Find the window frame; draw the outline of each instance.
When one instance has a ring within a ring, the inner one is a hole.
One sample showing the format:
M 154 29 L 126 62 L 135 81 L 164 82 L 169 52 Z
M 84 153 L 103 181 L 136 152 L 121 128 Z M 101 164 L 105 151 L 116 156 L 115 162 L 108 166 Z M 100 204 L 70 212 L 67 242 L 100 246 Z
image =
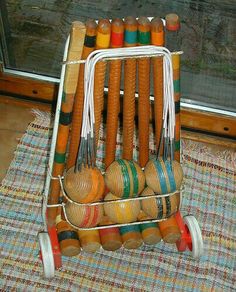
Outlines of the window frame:
M 21 72 L 21 76 L 12 70 L 4 70 L 3 64 L 0 69 L 0 94 L 15 97 L 19 99 L 47 103 L 52 105 L 56 103 L 58 89 L 59 79 L 47 77 L 42 80 L 42 76 L 29 73 L 27 74 Z M 209 108 L 208 111 L 201 110 L 197 108 L 192 108 L 190 104 L 189 107 L 184 106 L 182 102 L 180 107 L 181 129 L 182 129 L 206 133 L 232 139 L 236 139 L 236 113 L 223 111 L 221 112 L 223 113 L 211 112 Z

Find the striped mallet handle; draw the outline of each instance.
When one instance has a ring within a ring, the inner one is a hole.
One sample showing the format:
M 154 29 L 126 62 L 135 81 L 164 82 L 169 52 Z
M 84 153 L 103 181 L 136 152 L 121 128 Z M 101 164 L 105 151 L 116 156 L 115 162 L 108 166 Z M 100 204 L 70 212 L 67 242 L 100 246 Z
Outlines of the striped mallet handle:
M 101 62 L 96 65 L 95 72 L 94 99 L 95 111 L 94 109 L 95 119 L 95 128 L 96 146 L 99 136 L 99 131 L 101 120 L 101 115 L 103 106 L 104 96 L 104 88 L 106 68 L 106 62 Z M 89 53 L 83 58 L 87 58 L 88 54 L 95 49 L 93 48 L 100 49 L 104 49 L 109 47 L 110 41 L 110 23 L 107 19 L 103 19 L 98 22 L 98 26 L 93 25 L 90 35 L 89 34 L 90 38 L 85 38 L 85 42 L 87 39 L 91 45 L 86 47 L 91 47 L 89 52 L 86 50 Z M 94 252 L 100 248 L 100 243 L 99 232 L 96 230 L 90 230 L 82 231 L 78 231 L 78 232 L 82 248 L 86 251 Z M 82 78 L 83 86 L 81 89 L 81 96 L 84 96 L 84 80 Z M 82 115 L 81 117 L 80 124 L 82 126 Z M 93 40 L 91 37 L 92 32 L 93 34 Z M 83 51 L 85 52 L 85 47 Z M 84 78 L 84 73 L 82 77 Z M 80 105 L 83 106 L 83 104 Z
M 163 149 L 162 149 L 160 144 L 161 140 L 161 136 L 163 124 L 163 68 L 163 57 L 154 57 L 153 59 L 152 57 L 153 73 L 154 98 L 154 104 L 155 126 L 155 134 L 156 146 L 159 150 L 159 154 L 162 155 L 163 153 Z M 163 23 L 161 19 L 157 17 L 152 19 L 151 24 L 151 44 L 153 45 L 160 46 L 164 46 L 164 32 Z
M 101 116 L 104 104 L 104 89 L 106 70 L 107 63 L 102 61 L 97 63 L 95 68 L 94 83 L 94 106 L 95 122 L 96 144 L 97 145 L 98 144 L 99 136 L 99 132 L 101 121 Z M 98 23 L 97 34 L 96 45 L 96 49 L 105 49 L 109 48 L 110 44 L 111 29 L 111 25 L 108 19 L 101 19 Z
M 118 249 L 122 246 L 122 241 L 118 227 L 111 227 L 109 228 L 103 228 L 99 230 L 99 233 L 102 246 L 104 250 L 114 251 Z M 104 216 L 102 222 L 101 221 L 100 225 L 103 226 L 114 224 L 107 216 Z
M 172 60 L 174 75 L 174 87 L 175 109 L 175 152 L 174 156 L 175 160 L 180 161 L 180 115 L 179 106 L 180 102 L 179 85 L 179 61 L 180 59 L 179 55 L 172 55 Z M 165 16 L 166 22 L 166 44 L 167 48 L 171 51 L 179 50 L 177 43 L 177 32 L 179 29 L 179 17 L 175 14 L 169 14 Z M 174 215 L 164 221 L 159 222 L 159 227 L 164 241 L 174 243 L 180 237 L 180 233 L 178 225 Z
M 138 60 L 138 92 L 139 96 L 138 105 L 138 116 L 139 138 L 139 163 L 141 167 L 144 167 L 149 159 L 149 129 L 150 107 L 150 58 L 143 58 Z M 140 17 L 138 21 L 138 41 L 139 45 L 146 45 L 150 44 L 150 21 L 145 17 Z
M 124 87 L 123 110 L 123 159 L 132 160 L 133 158 L 133 140 L 134 130 L 135 108 L 135 102 L 136 80 L 136 65 L 137 63 L 135 59 L 126 59 L 124 66 Z M 127 47 L 132 47 L 137 45 L 137 32 L 138 24 L 135 17 L 130 16 L 125 19 L 125 23 L 124 46 Z
M 180 106 L 180 55 L 176 54 L 175 53 L 172 57 L 173 72 L 174 86 L 175 111 L 175 151 L 174 156 L 175 160 L 180 161 Z M 180 28 L 180 21 L 178 15 L 174 14 L 169 14 L 165 16 L 166 22 L 166 44 L 168 49 L 172 51 L 176 51 L 180 49 L 179 46 L 179 41 L 178 32 Z
M 92 253 L 97 251 L 100 249 L 101 245 L 100 239 L 99 232 L 98 230 L 78 230 L 78 233 L 81 246 L 84 251 Z
M 129 249 L 136 249 L 140 247 L 143 243 L 143 242 L 140 230 L 140 226 L 138 225 L 127 225 L 119 228 L 123 244 L 124 248 Z
M 55 221 L 57 230 L 57 234 L 60 247 L 60 250 L 63 256 L 74 256 L 80 253 L 80 249 L 81 251 L 80 244 L 77 234 L 77 231 L 65 220 L 63 210 L 61 206 L 59 206 L 57 211 L 57 215 Z M 63 202 L 63 198 L 64 198 L 62 194 L 60 194 L 59 201 L 61 203 Z
M 139 225 L 142 237 L 145 244 L 149 244 L 149 245 L 158 243 L 161 239 L 161 236 L 160 231 L 156 222 L 152 222 L 148 223 L 144 223 Z M 141 210 L 138 216 L 138 220 L 140 221 L 149 220 L 152 219 L 144 213 L 145 212 Z
M 73 109 L 72 122 L 71 135 L 69 148 L 69 152 L 67 162 L 67 169 L 68 169 L 75 165 L 78 149 L 80 143 L 80 139 L 82 123 L 83 108 L 84 100 L 84 64 L 81 64 L 80 67 L 78 83 L 75 98 Z M 95 21 L 90 19 L 86 23 L 86 33 L 85 37 L 83 50 L 82 55 L 82 59 L 85 60 L 91 52 L 95 49 L 96 33 L 96 28 L 97 26 Z
M 122 60 L 115 60 L 110 62 L 109 73 L 108 93 L 107 112 L 107 119 L 106 123 L 107 127 L 106 141 L 105 160 L 105 167 L 107 168 L 115 159 L 116 145 L 116 141 L 118 126 L 118 118 L 120 107 L 120 87 Z M 115 19 L 112 21 L 111 36 L 111 48 L 119 48 L 123 47 L 124 27 L 124 22 L 120 19 Z
M 71 121 L 72 112 L 77 83 L 80 65 L 78 64 L 72 64 L 66 66 L 65 78 L 63 88 L 63 92 L 64 96 L 62 102 L 58 129 L 54 159 L 52 174 L 53 178 L 63 174 L 65 163 L 66 152 Z M 84 24 L 80 22 L 76 21 L 72 23 L 70 35 L 70 41 L 68 54 L 67 61 L 77 60 L 81 59 L 86 29 Z M 60 191 L 60 185 L 59 180 L 52 179 L 50 185 L 49 199 L 48 202 L 50 204 L 57 204 L 58 202 Z M 48 208 L 48 222 L 51 226 L 54 224 L 57 212 L 57 208 Z

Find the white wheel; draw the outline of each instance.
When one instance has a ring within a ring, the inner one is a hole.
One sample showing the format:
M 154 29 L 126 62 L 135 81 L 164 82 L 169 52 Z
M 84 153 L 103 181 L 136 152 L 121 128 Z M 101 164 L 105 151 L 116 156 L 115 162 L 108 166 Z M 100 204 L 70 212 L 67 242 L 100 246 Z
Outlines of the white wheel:
M 47 232 L 42 232 L 38 234 L 38 235 L 40 247 L 42 258 L 43 265 L 44 271 L 44 276 L 47 278 L 52 278 L 54 275 L 55 268 L 54 261 L 53 253 L 51 243 L 50 238 Z
M 186 215 L 188 216 L 184 216 L 184 220 L 189 230 L 191 236 L 192 244 L 192 256 L 195 258 L 199 258 L 203 253 L 203 241 L 201 231 L 198 222 L 194 216 L 192 215 Z

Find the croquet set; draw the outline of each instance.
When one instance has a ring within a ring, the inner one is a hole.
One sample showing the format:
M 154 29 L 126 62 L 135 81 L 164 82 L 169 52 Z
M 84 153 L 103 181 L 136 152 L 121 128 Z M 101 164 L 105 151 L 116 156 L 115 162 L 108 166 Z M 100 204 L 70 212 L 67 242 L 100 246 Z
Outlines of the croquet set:
M 84 24 L 77 21 L 72 23 L 71 30 L 65 46 L 52 139 L 48 170 L 44 191 L 42 211 L 44 230 L 39 233 L 40 252 L 46 278 L 54 277 L 54 271 L 62 266 L 61 256 L 75 256 L 82 252 L 94 252 L 101 250 L 115 251 L 121 248 L 130 249 L 141 249 L 143 245 L 155 245 L 162 240 L 167 243 L 175 244 L 180 252 L 191 249 L 193 257 L 198 258 L 204 252 L 201 232 L 197 221 L 193 215 L 182 216 L 180 212 L 181 197 L 184 192 L 182 184 L 183 174 L 180 162 L 180 55 L 179 34 L 180 26 L 179 17 L 175 14 L 169 14 L 164 18 L 128 17 L 124 19 L 102 19 L 98 21 L 89 20 Z

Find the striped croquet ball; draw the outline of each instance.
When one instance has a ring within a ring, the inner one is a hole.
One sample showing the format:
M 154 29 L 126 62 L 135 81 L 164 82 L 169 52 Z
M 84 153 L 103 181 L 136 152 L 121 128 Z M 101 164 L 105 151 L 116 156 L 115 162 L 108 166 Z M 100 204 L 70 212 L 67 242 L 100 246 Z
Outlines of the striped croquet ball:
M 143 172 L 139 165 L 135 162 L 123 159 L 120 159 L 113 162 L 107 169 L 105 175 L 105 181 L 106 185 L 110 191 L 112 193 L 118 197 L 123 198 L 133 197 L 137 197 L 141 192 L 144 188 L 145 182 L 145 177 Z
M 153 219 L 163 219 L 169 216 L 177 211 L 179 206 L 179 194 L 173 194 L 173 195 L 166 197 L 161 198 L 157 197 L 150 198 L 141 200 L 141 209 L 149 216 Z M 149 187 L 145 188 L 141 195 L 142 196 L 150 196 L 155 195 L 154 191 L 150 188 Z
M 73 167 L 68 170 L 64 178 L 64 188 L 68 196 L 74 201 L 80 203 L 88 203 L 92 202 L 97 201 L 103 197 L 104 191 L 105 186 L 104 179 L 100 171 L 96 168 L 84 168 L 80 171 L 75 172 Z
M 140 211 L 140 203 L 137 199 L 136 201 L 130 201 L 107 203 L 104 204 L 104 211 L 111 221 L 117 223 L 128 223 L 136 221 L 139 213 Z M 108 193 L 105 198 L 104 200 L 106 201 L 113 200 L 117 200 L 121 198 L 117 197 L 110 193 Z
M 84 228 L 89 227 L 94 227 L 98 225 L 102 219 L 103 217 L 103 209 L 102 205 L 90 206 L 82 205 L 78 205 L 68 202 L 67 202 L 65 206 L 65 212 L 68 219 L 72 224 L 78 227 Z
M 165 194 L 173 192 L 179 189 L 181 185 L 183 177 L 183 173 L 181 165 L 177 161 L 173 161 L 167 160 L 160 159 L 156 160 L 149 160 L 146 166 L 144 171 L 146 179 L 146 184 L 155 192 L 159 194 Z

